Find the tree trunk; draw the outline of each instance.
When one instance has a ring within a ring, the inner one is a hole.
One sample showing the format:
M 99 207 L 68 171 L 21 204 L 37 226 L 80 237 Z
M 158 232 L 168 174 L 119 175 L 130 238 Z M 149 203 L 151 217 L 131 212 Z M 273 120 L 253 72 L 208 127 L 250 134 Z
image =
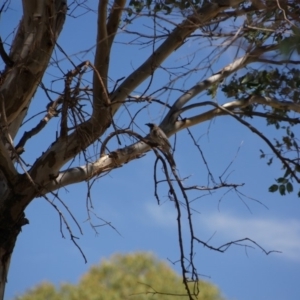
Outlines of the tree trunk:
M 4 298 L 4 293 L 11 256 L 19 233 L 23 225 L 28 224 L 24 211 L 27 206 L 39 193 L 39 189 L 28 174 L 18 174 L 13 164 L 13 157 L 17 156 L 14 146 L 13 140 L 17 133 L 30 105 L 31 100 L 46 70 L 58 37 L 62 29 L 65 20 L 67 5 L 65 0 L 23 0 L 23 16 L 12 44 L 10 53 L 7 57 L 9 58 L 6 68 L 2 73 L 0 85 L 0 166 L 0 300 Z
M 0 200 L 1 198 L 0 207 L 0 299 L 4 299 L 4 292 L 9 268 L 10 260 L 17 238 L 23 226 L 30 222 L 25 217 L 24 211 L 26 207 L 35 196 L 36 194 L 33 187 L 26 176 L 19 174 L 14 182 L 9 182 L 4 174 L 0 169 Z

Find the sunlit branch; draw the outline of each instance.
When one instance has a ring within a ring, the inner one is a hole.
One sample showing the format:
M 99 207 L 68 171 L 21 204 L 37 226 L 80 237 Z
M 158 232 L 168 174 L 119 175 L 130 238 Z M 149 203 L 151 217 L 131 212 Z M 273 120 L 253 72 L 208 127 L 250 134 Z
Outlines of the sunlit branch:
M 269 106 L 273 108 L 279 109 L 282 110 L 289 110 L 300 113 L 300 104 L 290 101 L 282 101 L 278 100 L 275 98 L 259 96 L 254 95 L 254 96 L 251 97 L 250 102 L 250 103 L 261 104 Z
M 196 237 L 193 238 L 197 241 L 197 242 L 210 249 L 218 252 L 222 252 L 222 253 L 226 251 L 233 245 L 241 246 L 247 248 L 252 248 L 254 247 L 243 243 L 242 245 L 242 242 L 249 242 L 253 244 L 263 251 L 266 255 L 268 255 L 272 253 L 282 253 L 281 251 L 273 250 L 267 251 L 256 242 L 253 240 L 249 238 L 246 238 L 235 240 L 231 242 L 226 243 L 218 247 L 216 247 L 212 246 L 205 242 L 201 240 Z
M 168 132 L 179 115 L 181 110 L 185 104 L 199 94 L 213 85 L 221 81 L 248 64 L 255 62 L 260 55 L 266 52 L 275 50 L 277 47 L 277 45 L 270 45 L 256 48 L 250 52 L 241 57 L 237 59 L 232 63 L 227 66 L 205 80 L 200 82 L 195 85 L 176 100 L 172 107 L 160 125 L 166 130 L 164 131 Z

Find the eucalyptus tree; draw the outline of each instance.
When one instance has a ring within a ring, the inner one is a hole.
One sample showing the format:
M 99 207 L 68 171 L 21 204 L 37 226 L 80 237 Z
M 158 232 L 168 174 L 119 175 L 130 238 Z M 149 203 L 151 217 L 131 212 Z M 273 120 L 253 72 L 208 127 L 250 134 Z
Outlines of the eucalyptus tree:
M 192 257 L 196 243 L 223 253 L 230 245 L 241 241 L 234 241 L 216 248 L 200 239 L 194 230 L 189 195 L 190 191 L 204 191 L 230 188 L 236 189 L 241 186 L 222 179 L 215 179 L 190 128 L 222 116 L 222 121 L 233 117 L 239 126 L 246 127 L 265 143 L 270 152 L 261 151 L 261 155 L 270 164 L 277 160 L 282 166 L 276 181 L 269 188 L 269 192 L 290 193 L 300 181 L 299 174 L 300 169 L 298 140 L 300 103 L 299 98 L 299 26 L 300 6 L 298 1 L 264 0 L 243 1 L 239 0 L 192 1 L 162 0 L 133 0 L 128 3 L 124 0 L 99 0 L 97 8 L 88 7 L 85 1 L 68 2 L 60 0 L 23 0 L 22 16 L 16 30 L 12 27 L 9 35 L 2 38 L 0 52 L 3 63 L 0 84 L 0 121 L 1 125 L 0 156 L 0 289 L 3 296 L 11 256 L 22 227 L 28 223 L 24 211 L 36 197 L 43 197 L 53 205 L 68 230 L 73 243 L 79 247 L 66 218 L 49 198 L 51 194 L 64 204 L 57 191 L 65 186 L 98 178 L 152 151 L 156 154 L 154 174 L 155 196 L 160 200 L 157 186 L 162 183 L 167 186 L 169 199 L 174 202 L 177 212 L 178 240 L 183 280 L 190 300 L 198 293 L 198 289 L 190 289 L 189 281 L 198 282 L 198 275 Z M 170 160 L 156 143 L 142 129 L 148 110 L 163 118 L 158 124 L 168 137 L 183 131 L 189 134 L 203 162 L 208 180 L 207 185 L 188 186 L 180 176 L 178 170 L 170 166 Z M 88 49 L 82 44 L 82 51 L 92 58 L 86 61 L 64 50 L 63 42 L 72 43 L 66 35 L 60 40 L 60 35 L 71 19 L 77 24 L 73 30 L 77 32 L 80 41 L 80 15 L 84 13 L 97 14 L 98 22 L 93 25 L 95 47 Z M 41 114 L 35 114 L 32 109 L 36 105 L 35 96 L 42 91 L 45 115 L 29 128 L 22 127 L 29 120 L 36 120 Z M 24 150 L 42 137 L 41 154 L 32 162 L 26 161 Z M 128 63 L 130 53 L 137 66 L 120 71 L 118 76 L 110 70 L 119 66 L 118 57 Z M 183 243 L 182 226 L 186 219 L 182 218 L 183 208 L 186 213 L 189 229 L 189 251 Z M 265 126 L 274 126 L 275 136 L 269 136 L 257 127 L 256 119 L 265 119 Z M 54 120 L 59 120 L 59 129 L 53 126 L 53 139 L 42 134 Z M 4 1 L 0 11 L 2 15 L 10 13 L 11 1 Z M 56 72 L 52 81 L 47 76 L 50 70 Z M 132 50 L 123 55 L 126 48 L 132 46 Z M 164 180 L 157 179 L 158 173 L 163 174 Z M 181 53 L 183 59 L 178 59 L 177 53 Z M 61 82 L 58 89 L 54 83 Z

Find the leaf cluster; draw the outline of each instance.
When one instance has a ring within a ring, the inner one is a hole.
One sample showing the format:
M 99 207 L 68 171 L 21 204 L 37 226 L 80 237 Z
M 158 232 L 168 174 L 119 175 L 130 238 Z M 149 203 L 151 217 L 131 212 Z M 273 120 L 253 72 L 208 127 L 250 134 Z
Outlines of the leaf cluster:
M 292 99 L 296 103 L 300 103 L 300 70 L 297 68 L 293 68 L 286 70 L 281 70 L 277 68 L 269 67 L 268 66 L 268 70 L 262 70 L 252 69 L 244 75 L 239 77 L 236 73 L 232 78 L 229 84 L 225 84 L 222 86 L 222 90 L 228 98 L 232 97 L 236 97 L 238 99 L 242 99 L 251 95 L 255 95 L 275 97 L 276 96 L 282 99 Z
M 271 192 L 273 193 L 277 191 L 283 196 L 286 195 L 286 192 L 290 193 L 294 190 L 292 182 L 286 178 L 282 177 L 281 177 L 277 179 L 276 180 L 277 184 L 274 184 L 269 187 L 269 192 Z M 299 198 L 300 196 L 300 191 L 298 194 Z
M 150 12 L 155 12 L 153 13 L 162 12 L 165 14 L 170 14 L 173 10 L 175 8 L 182 10 L 192 7 L 197 6 L 200 4 L 200 0 L 193 0 L 191 1 L 183 0 L 132 0 L 129 3 L 129 12 L 133 13 L 131 12 L 139 13 L 144 9 L 148 10 Z
M 295 27 L 292 27 L 291 30 L 292 30 L 292 34 L 291 35 L 284 38 L 282 40 L 280 43 L 280 49 L 281 53 L 285 55 L 285 56 L 289 56 L 293 54 L 295 52 L 298 54 L 300 54 L 300 32 L 299 28 Z

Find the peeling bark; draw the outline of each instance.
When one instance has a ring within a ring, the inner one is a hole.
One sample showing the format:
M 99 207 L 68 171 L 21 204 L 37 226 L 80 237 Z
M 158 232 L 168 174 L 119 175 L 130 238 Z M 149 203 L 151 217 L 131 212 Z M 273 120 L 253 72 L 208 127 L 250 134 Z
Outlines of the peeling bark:
M 2 93 L 4 100 L 4 104 L 8 125 L 11 125 L 24 110 L 27 111 L 32 98 L 47 67 L 58 36 L 62 29 L 65 17 L 66 9 L 65 1 L 56 0 L 53 4 L 52 1 L 36 1 L 40 4 L 35 6 L 35 1 L 27 1 L 23 0 L 24 14 L 19 26 L 17 33 L 12 45 L 12 50 L 10 56 L 14 62 L 14 67 L 5 70 L 4 80 L 0 88 L 0 93 Z M 12 136 L 14 136 L 18 128 L 15 129 Z M 17 121 L 20 124 L 22 120 Z

